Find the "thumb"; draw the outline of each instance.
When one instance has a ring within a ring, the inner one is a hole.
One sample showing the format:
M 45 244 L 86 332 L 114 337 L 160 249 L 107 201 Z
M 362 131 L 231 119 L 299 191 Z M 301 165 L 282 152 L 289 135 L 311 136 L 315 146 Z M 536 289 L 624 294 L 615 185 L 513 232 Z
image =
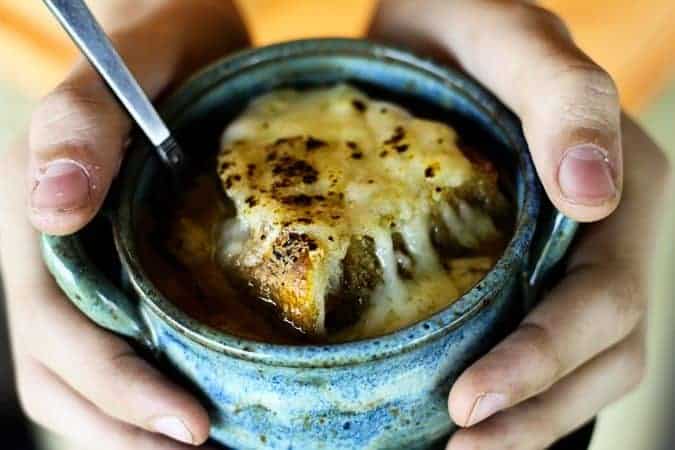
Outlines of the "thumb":
M 44 232 L 60 235 L 75 232 L 91 220 L 104 201 L 112 180 L 118 172 L 131 123 L 127 115 L 102 80 L 86 62 L 80 62 L 65 81 L 40 103 L 33 114 L 29 134 L 28 200 L 30 205 L 29 216 L 34 226 Z M 172 2 L 166 4 L 144 20 L 116 35 L 113 40 L 118 51 L 150 98 L 154 98 L 173 81 L 216 57 L 247 43 L 246 33 L 234 7 L 225 7 L 227 2 L 215 6 L 209 2 Z

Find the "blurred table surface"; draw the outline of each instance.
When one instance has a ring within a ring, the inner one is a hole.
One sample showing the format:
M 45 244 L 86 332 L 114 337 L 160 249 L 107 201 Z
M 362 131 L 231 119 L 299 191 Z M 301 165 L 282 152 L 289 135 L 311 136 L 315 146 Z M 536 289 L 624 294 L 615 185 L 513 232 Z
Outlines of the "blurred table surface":
M 619 86 L 624 106 L 631 112 L 639 112 L 675 73 L 675 0 L 544 0 L 542 4 L 557 12 L 567 20 L 579 45 L 614 76 Z M 28 96 L 37 97 L 45 93 L 61 79 L 78 53 L 39 1 L 0 0 L 0 58 L 4 62 L 0 67 L 0 77 L 16 82 Z M 311 36 L 359 36 L 365 31 L 376 0 L 238 0 L 239 5 L 249 23 L 255 43 L 260 44 Z M 111 10 L 126 11 L 139 5 L 139 0 L 88 0 L 95 12 L 102 14 Z

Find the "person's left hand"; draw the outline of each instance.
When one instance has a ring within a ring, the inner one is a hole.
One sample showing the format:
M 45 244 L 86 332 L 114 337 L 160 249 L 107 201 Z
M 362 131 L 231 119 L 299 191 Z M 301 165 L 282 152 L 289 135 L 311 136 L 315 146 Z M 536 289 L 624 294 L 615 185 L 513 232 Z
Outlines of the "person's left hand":
M 449 59 L 483 83 L 520 117 L 537 171 L 548 196 L 557 208 L 574 219 L 595 223 L 583 226 L 563 277 L 512 334 L 465 371 L 454 384 L 449 395 L 449 414 L 462 429 L 453 435 L 447 447 L 452 450 L 503 449 L 543 449 L 592 419 L 602 408 L 637 386 L 644 372 L 644 340 L 650 266 L 658 236 L 659 218 L 670 175 L 669 164 L 661 150 L 628 118 L 621 115 L 617 91 L 611 78 L 575 46 L 564 24 L 551 13 L 523 0 L 461 0 L 445 1 L 383 0 L 371 30 L 371 38 L 402 44 Z

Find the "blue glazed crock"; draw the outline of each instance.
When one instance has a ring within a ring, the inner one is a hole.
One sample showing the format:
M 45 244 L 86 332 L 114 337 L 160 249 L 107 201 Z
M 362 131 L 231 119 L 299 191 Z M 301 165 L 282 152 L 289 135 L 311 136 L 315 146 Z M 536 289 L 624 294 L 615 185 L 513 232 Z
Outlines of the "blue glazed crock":
M 111 202 L 110 214 L 115 243 L 125 283 L 112 283 L 89 258 L 96 246 L 84 245 L 81 233 L 65 237 L 42 236 L 44 259 L 59 285 L 84 314 L 103 327 L 137 341 L 181 375 L 207 401 L 212 420 L 211 437 L 235 449 L 357 449 L 430 448 L 442 441 L 455 429 L 447 412 L 447 396 L 453 380 L 469 365 L 517 325 L 532 304 L 538 287 L 565 253 L 577 224 L 553 210 L 544 198 L 529 156 L 518 120 L 489 93 L 462 74 L 402 51 L 360 40 L 334 39 L 299 41 L 246 51 L 224 59 L 198 73 L 161 105 L 163 115 L 193 158 L 199 158 L 205 147 L 216 146 L 218 132 L 254 97 L 277 86 L 303 86 L 347 81 L 379 95 L 433 112 L 434 119 L 443 120 L 447 116 L 468 123 L 494 142 L 492 156 L 510 172 L 517 208 L 515 232 L 502 257 L 482 281 L 455 303 L 426 320 L 389 335 L 363 341 L 323 346 L 285 346 L 243 340 L 207 327 L 184 314 L 165 298 L 146 276 L 139 260 L 135 231 L 140 214 L 152 210 L 153 195 L 169 182 L 152 150 L 140 137 L 135 139 L 122 172 L 115 201 Z

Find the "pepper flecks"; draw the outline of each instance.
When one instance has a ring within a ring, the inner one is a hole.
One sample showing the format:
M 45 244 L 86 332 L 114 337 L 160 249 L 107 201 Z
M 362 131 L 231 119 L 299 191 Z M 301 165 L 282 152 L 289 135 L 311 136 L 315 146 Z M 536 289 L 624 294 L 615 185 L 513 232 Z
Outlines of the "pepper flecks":
M 432 166 L 428 166 L 425 170 L 424 174 L 426 178 L 431 178 L 435 176 L 435 172 L 433 167 Z

